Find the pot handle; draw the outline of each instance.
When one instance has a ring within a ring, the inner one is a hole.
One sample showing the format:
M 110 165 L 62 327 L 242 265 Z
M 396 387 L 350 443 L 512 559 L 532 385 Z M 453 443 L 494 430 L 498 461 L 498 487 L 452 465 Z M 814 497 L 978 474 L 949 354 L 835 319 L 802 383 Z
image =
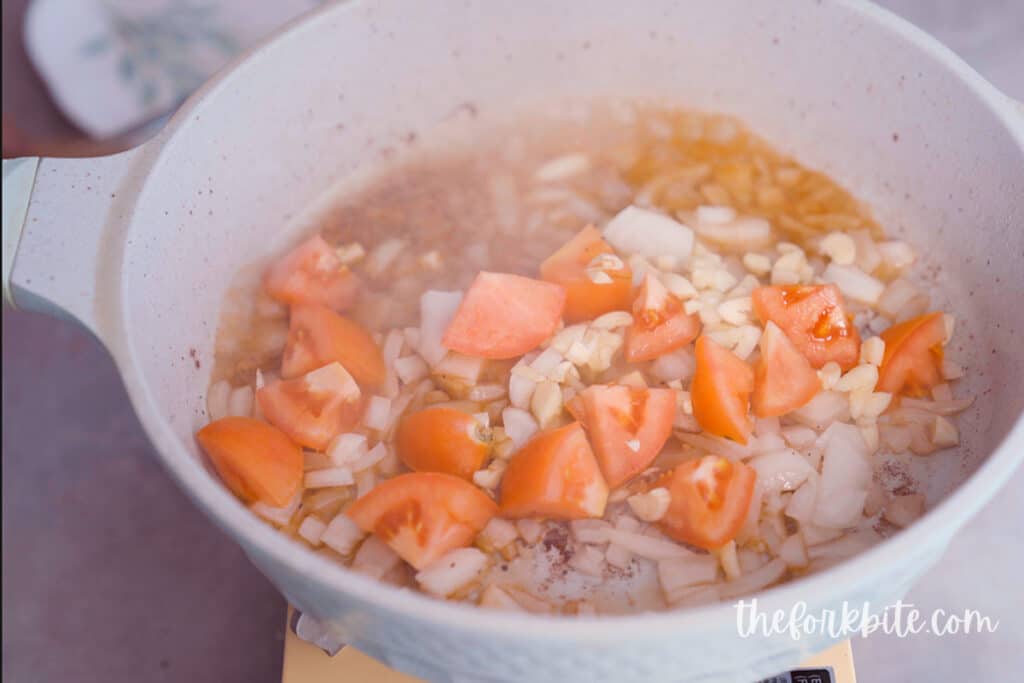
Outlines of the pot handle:
M 78 159 L 29 157 L 3 161 L 2 284 L 5 305 L 42 312 L 74 320 L 102 338 L 102 321 L 118 284 L 122 219 L 130 213 L 134 191 L 123 191 L 133 161 L 141 147 L 110 156 Z

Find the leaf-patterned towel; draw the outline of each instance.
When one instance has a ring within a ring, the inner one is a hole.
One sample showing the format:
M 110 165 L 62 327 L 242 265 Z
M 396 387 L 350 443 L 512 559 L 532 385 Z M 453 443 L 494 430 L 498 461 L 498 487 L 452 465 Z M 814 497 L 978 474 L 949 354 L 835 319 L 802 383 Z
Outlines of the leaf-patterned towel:
M 25 44 L 30 57 L 65 116 L 94 138 L 104 138 L 131 130 L 167 113 L 234 56 L 261 40 L 287 21 L 320 5 L 324 0 L 149 0 L 35 0 L 29 10 L 25 27 Z

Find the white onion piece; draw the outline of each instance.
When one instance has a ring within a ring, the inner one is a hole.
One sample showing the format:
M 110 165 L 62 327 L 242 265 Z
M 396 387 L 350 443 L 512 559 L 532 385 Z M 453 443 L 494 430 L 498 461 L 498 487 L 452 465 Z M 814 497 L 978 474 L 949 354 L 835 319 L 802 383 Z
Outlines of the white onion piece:
M 518 536 L 518 531 L 514 523 L 498 517 L 493 517 L 479 534 L 488 543 L 495 548 L 503 548 L 515 541 Z
M 686 347 L 660 356 L 651 364 L 651 371 L 661 382 L 680 381 L 687 381 L 692 377 L 695 369 L 695 358 L 692 351 Z
M 785 562 L 780 559 L 775 559 L 756 570 L 737 579 L 719 586 L 719 593 L 724 600 L 752 593 L 767 587 L 779 580 L 785 574 L 787 567 Z
M 374 535 L 370 535 L 360 546 L 351 564 L 352 569 L 368 575 L 374 578 L 379 579 L 400 563 L 401 559 L 389 546 Z
M 605 552 L 605 561 L 611 565 L 623 569 L 628 568 L 632 563 L 633 554 L 628 549 L 616 544 L 610 544 Z
M 525 410 L 513 406 L 502 410 L 502 419 L 505 432 L 517 449 L 523 446 L 538 430 L 539 426 L 533 415 Z
M 697 556 L 676 543 L 640 534 L 617 529 L 613 527 L 607 531 L 607 537 L 610 542 L 615 543 L 625 548 L 634 554 L 648 559 L 657 560 L 692 557 Z
M 749 445 L 754 452 L 761 453 L 768 453 L 788 448 L 785 441 L 778 433 L 766 433 L 751 440 Z
M 445 356 L 447 350 L 442 344 L 443 335 L 458 309 L 463 297 L 463 292 L 455 292 L 432 290 L 428 290 L 420 297 L 420 343 L 419 354 L 432 366 L 438 364 Z
M 218 420 L 228 415 L 229 405 L 229 399 L 232 392 L 232 386 L 225 380 L 220 380 L 209 387 L 207 394 L 207 413 L 211 422 Z
M 809 556 L 803 539 L 800 534 L 794 534 L 785 540 L 779 548 L 779 557 L 790 567 L 805 567 L 809 562 Z
M 440 361 L 433 366 L 433 375 L 447 378 L 460 380 L 467 385 L 475 385 L 478 381 L 484 365 L 484 359 L 465 355 L 454 352 L 448 352 Z
M 781 434 L 781 425 L 778 417 L 771 417 L 769 418 L 760 418 L 756 420 L 754 430 L 755 434 L 759 437 L 769 434 Z
M 812 521 L 817 525 L 830 528 L 846 528 L 854 526 L 860 521 L 872 475 L 872 467 L 862 435 L 857 427 L 846 423 L 835 423 L 828 428 L 820 438 L 824 453 L 820 486 Z
M 974 401 L 974 396 L 959 399 L 927 401 L 908 397 L 904 397 L 900 399 L 900 408 L 905 410 L 908 409 L 920 409 L 934 414 L 947 416 L 961 412 L 971 406 Z
M 484 553 L 475 548 L 459 548 L 444 555 L 417 573 L 415 578 L 423 590 L 431 594 L 441 597 L 446 597 L 474 579 L 485 569 L 488 563 L 488 558 Z
M 900 527 L 907 527 L 923 515 L 925 507 L 925 498 L 923 494 L 917 493 L 894 496 L 885 509 L 883 514 L 886 520 Z
M 615 248 L 628 254 L 636 254 L 653 260 L 659 257 L 670 256 L 675 258 L 680 265 L 688 264 L 694 243 L 694 233 L 690 228 L 665 215 L 633 206 L 624 209 L 609 221 L 604 230 L 604 237 Z
M 524 608 L 504 590 L 494 585 L 490 585 L 485 589 L 481 595 L 479 603 L 480 607 L 519 612 L 523 612 Z
M 228 401 L 228 416 L 249 417 L 253 414 L 254 398 L 254 392 L 252 387 L 248 385 L 244 385 L 233 390 Z
M 836 540 L 819 544 L 811 544 L 809 540 L 808 556 L 811 560 L 830 559 L 843 559 L 859 553 L 871 547 L 881 540 L 880 536 L 871 529 L 864 529 L 844 535 Z
M 365 425 L 370 428 L 379 431 L 384 431 L 390 426 L 391 402 L 389 399 L 377 396 L 371 396 L 368 401 L 366 410 L 363 420 Z
M 822 275 L 824 281 L 836 284 L 845 296 L 857 301 L 871 305 L 877 304 L 886 288 L 881 281 L 869 275 L 855 266 L 845 266 L 832 262 L 826 268 Z
M 784 449 L 751 458 L 748 463 L 757 472 L 757 485 L 767 492 L 777 493 L 783 491 L 791 491 L 800 487 L 814 470 L 805 458 L 792 449 Z
M 814 430 L 807 427 L 799 426 L 794 426 L 783 429 L 781 433 L 784 440 L 790 445 L 796 448 L 804 448 L 809 446 L 815 442 L 818 435 Z
M 299 507 L 302 497 L 302 491 L 300 488 L 286 506 L 280 508 L 271 506 L 261 501 L 257 501 L 251 505 L 252 511 L 270 522 L 279 526 L 286 526 Z
M 769 222 L 763 218 L 753 217 L 744 217 L 725 224 L 698 223 L 697 230 L 698 235 L 708 241 L 730 250 L 756 251 L 768 246 L 772 240 L 771 227 Z
M 800 532 L 804 539 L 805 545 L 809 547 L 829 542 L 837 539 L 843 537 L 845 532 L 843 530 L 820 527 L 810 523 L 802 523 L 800 527 Z
M 513 406 L 520 409 L 528 409 L 530 405 L 530 401 L 537 384 L 535 381 L 527 377 L 516 373 L 512 373 L 509 378 L 509 399 Z
M 692 588 L 684 592 L 675 600 L 671 604 L 675 607 L 693 607 L 713 603 L 720 602 L 722 598 L 718 585 L 712 584 Z
M 379 442 L 370 450 L 352 463 L 351 468 L 353 472 L 361 472 L 375 466 L 390 454 L 388 447 L 383 442 Z
M 695 555 L 691 557 L 658 561 L 657 567 L 659 582 L 667 602 L 674 603 L 689 589 L 696 585 L 712 583 L 716 580 L 718 572 L 718 563 L 712 555 Z
M 583 545 L 576 550 L 569 563 L 571 567 L 584 574 L 596 577 L 603 576 L 605 565 L 605 557 L 603 552 L 594 546 L 590 545 Z
M 367 535 L 347 514 L 340 513 L 329 523 L 320 538 L 321 542 L 342 555 L 349 555 L 360 541 Z
M 604 520 L 592 519 L 570 521 L 570 528 L 575 539 L 581 543 L 599 544 L 608 542 L 608 533 L 613 526 Z
M 928 304 L 928 297 L 905 279 L 896 279 L 889 283 L 884 292 L 878 301 L 876 307 L 880 313 L 891 320 L 899 321 L 901 312 L 920 305 L 922 300 L 926 308 Z
M 833 422 L 845 420 L 848 416 L 849 408 L 849 402 L 847 397 L 837 392 L 829 391 L 821 391 L 810 402 L 789 414 L 793 419 L 803 425 L 819 431 L 824 429 Z

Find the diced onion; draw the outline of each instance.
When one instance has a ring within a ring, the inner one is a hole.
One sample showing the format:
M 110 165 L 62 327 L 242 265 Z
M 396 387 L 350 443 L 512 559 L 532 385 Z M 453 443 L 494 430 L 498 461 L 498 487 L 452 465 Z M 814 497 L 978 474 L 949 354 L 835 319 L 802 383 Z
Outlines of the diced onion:
M 826 267 L 822 276 L 823 280 L 836 284 L 846 297 L 871 305 L 877 304 L 886 288 L 882 282 L 866 273 L 855 266 L 846 266 L 833 262 Z
M 846 528 L 854 526 L 861 518 L 872 476 L 872 468 L 861 433 L 855 426 L 844 423 L 835 423 L 828 428 L 820 440 L 824 448 L 824 454 L 819 494 L 812 519 L 816 525 L 832 528 Z
M 764 491 L 776 493 L 784 491 L 793 491 L 802 485 L 814 470 L 805 457 L 789 448 L 754 457 L 747 462 L 757 472 L 757 483 Z
M 610 528 L 607 533 L 609 541 L 622 546 L 634 554 L 648 559 L 657 560 L 690 557 L 695 555 L 676 543 L 637 533 L 629 532 L 620 529 Z
M 686 347 L 660 356 L 651 364 L 651 373 L 664 383 L 675 380 L 686 381 L 692 377 L 695 369 L 695 359 L 692 351 Z
M 652 260 L 665 255 L 675 257 L 680 265 L 684 265 L 689 261 L 694 242 L 694 234 L 690 228 L 663 214 L 633 206 L 624 209 L 609 221 L 604 230 L 604 237 L 615 248 L 628 254 L 636 254 Z
M 462 292 L 456 292 L 429 290 L 420 297 L 420 344 L 419 353 L 432 367 L 443 359 L 448 350 L 441 344 L 444 333 L 458 309 L 463 297 Z
M 346 556 L 352 553 L 356 546 L 367 534 L 346 514 L 340 513 L 329 523 L 320 538 L 321 542 L 340 554 Z
M 352 470 L 346 467 L 336 467 L 327 469 L 313 470 L 305 473 L 304 478 L 304 485 L 306 489 L 319 488 L 324 488 L 353 485 L 354 481 Z
M 474 579 L 481 574 L 488 564 L 488 558 L 484 553 L 475 548 L 459 548 L 446 554 L 416 574 L 416 580 L 425 591 L 439 597 L 446 597 Z
M 354 570 L 366 574 L 374 578 L 379 579 L 399 564 L 401 558 L 385 543 L 376 536 L 370 535 L 360 546 L 350 566 Z
M 716 580 L 718 573 L 718 563 L 715 558 L 710 555 L 701 555 L 691 554 L 691 556 L 659 561 L 657 567 L 659 582 L 667 602 L 672 603 L 676 602 L 686 590 L 696 585 L 712 583 Z
M 320 545 L 322 535 L 326 527 L 325 523 L 313 516 L 307 516 L 298 527 L 297 534 L 309 543 L 314 546 Z
M 719 593 L 723 599 L 729 599 L 743 595 L 749 594 L 767 587 L 781 579 L 787 570 L 786 563 L 780 559 L 775 559 L 756 570 L 743 576 L 736 580 L 722 584 L 719 588 Z
M 883 513 L 885 519 L 899 527 L 907 527 L 924 513 L 925 495 L 918 493 L 904 495 L 894 496 L 886 507 Z
M 791 413 L 791 417 L 801 424 L 816 430 L 822 430 L 834 422 L 843 420 L 848 417 L 849 403 L 845 396 L 837 392 L 829 391 L 821 391 L 809 403 Z
M 218 420 L 228 415 L 229 405 L 229 400 L 232 390 L 231 385 L 225 380 L 221 380 L 211 385 L 207 392 L 207 412 L 211 422 Z
M 538 423 L 530 413 L 520 408 L 510 407 L 502 411 L 502 420 L 506 435 L 511 439 L 517 449 L 527 442 L 539 429 Z
M 391 402 L 389 399 L 378 396 L 371 396 L 368 400 L 366 410 L 364 416 L 364 424 L 368 427 L 380 431 L 384 431 L 390 426 Z

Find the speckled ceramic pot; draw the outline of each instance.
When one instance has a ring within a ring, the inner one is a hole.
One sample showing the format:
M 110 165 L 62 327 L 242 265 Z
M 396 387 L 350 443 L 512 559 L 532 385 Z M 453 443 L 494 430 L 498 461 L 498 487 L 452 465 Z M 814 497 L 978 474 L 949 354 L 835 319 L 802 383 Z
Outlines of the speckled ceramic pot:
M 290 217 L 334 181 L 373 164 L 411 130 L 423 137 L 467 102 L 482 113 L 558 97 L 653 96 L 736 114 L 781 148 L 834 176 L 871 204 L 882 223 L 924 248 L 926 265 L 942 267 L 939 289 L 974 341 L 966 353 L 978 406 L 966 418 L 961 458 L 936 459 L 927 484 L 932 510 L 914 526 L 865 553 L 826 572 L 766 591 L 759 597 L 764 608 L 785 607 L 804 599 L 812 610 L 852 601 L 891 602 L 940 557 L 950 538 L 1005 480 L 1023 456 L 1024 308 L 1012 301 L 1022 290 L 1021 257 L 1024 252 L 1024 120 L 1008 101 L 945 48 L 909 24 L 865 3 L 738 0 L 556 3 L 380 0 L 330 5 L 287 29 L 201 89 L 156 139 L 130 152 L 103 159 L 22 161 L 4 168 L 4 276 L 18 305 L 65 314 L 95 332 L 116 359 L 140 419 L 171 474 L 213 521 L 238 542 L 295 606 L 331 625 L 338 635 L 394 667 L 432 680 L 631 681 L 746 681 L 781 670 L 827 645 L 827 638 L 794 641 L 787 637 L 739 639 L 734 608 L 727 605 L 631 617 L 567 619 L 485 612 L 391 589 L 336 566 L 263 524 L 229 493 L 203 464 L 191 435 L 202 424 L 218 307 L 231 275 L 293 239 Z

